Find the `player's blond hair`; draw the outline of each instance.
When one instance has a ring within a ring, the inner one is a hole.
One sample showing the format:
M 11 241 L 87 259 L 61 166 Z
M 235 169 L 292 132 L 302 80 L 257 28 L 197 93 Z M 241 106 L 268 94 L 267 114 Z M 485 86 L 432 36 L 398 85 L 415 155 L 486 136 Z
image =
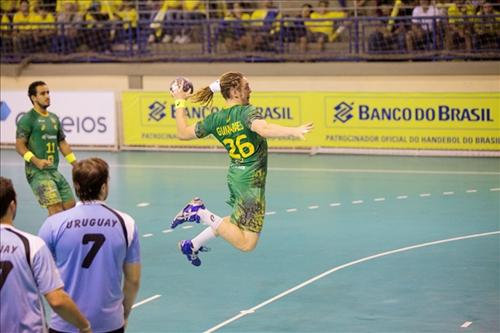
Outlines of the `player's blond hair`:
M 243 77 L 244 77 L 242 73 L 238 72 L 229 72 L 222 74 L 220 78 L 219 78 L 222 96 L 227 100 L 230 98 L 230 92 L 231 88 L 240 89 Z M 197 103 L 207 106 L 212 104 L 214 94 L 208 85 L 205 87 L 200 89 L 193 94 L 190 98 L 191 101 Z

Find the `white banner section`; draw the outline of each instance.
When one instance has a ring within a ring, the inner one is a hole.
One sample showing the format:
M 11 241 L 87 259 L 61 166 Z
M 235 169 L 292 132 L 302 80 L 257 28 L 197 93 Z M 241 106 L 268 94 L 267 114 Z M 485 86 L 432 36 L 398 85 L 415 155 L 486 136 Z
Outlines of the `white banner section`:
M 96 92 L 92 91 L 78 92 L 50 92 L 51 104 L 48 110 L 58 116 L 66 136 L 67 142 L 71 145 L 116 146 L 117 142 L 117 136 L 115 104 L 114 92 Z M 31 109 L 32 105 L 27 95 L 27 91 L 0 91 L 0 144 L 14 144 L 16 139 L 16 125 L 22 115 Z

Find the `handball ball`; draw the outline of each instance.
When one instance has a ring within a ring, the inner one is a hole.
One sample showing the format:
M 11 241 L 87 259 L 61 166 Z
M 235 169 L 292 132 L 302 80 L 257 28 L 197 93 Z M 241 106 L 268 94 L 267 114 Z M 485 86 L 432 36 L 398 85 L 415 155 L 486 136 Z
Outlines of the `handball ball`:
M 170 91 L 173 93 L 181 89 L 185 92 L 193 93 L 194 88 L 192 83 L 186 78 L 182 77 L 178 77 L 170 83 Z

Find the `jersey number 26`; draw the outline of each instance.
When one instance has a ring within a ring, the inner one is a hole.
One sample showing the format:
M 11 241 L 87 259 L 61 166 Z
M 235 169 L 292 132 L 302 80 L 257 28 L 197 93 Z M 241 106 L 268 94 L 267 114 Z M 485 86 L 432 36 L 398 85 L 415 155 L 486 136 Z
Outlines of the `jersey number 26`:
M 223 142 L 225 145 L 229 145 L 228 150 L 229 148 L 229 156 L 234 159 L 238 159 L 245 158 L 249 157 L 254 154 L 255 150 L 254 145 L 250 142 L 242 142 L 242 140 L 246 139 L 248 135 L 242 134 L 237 136 L 235 140 L 228 138 L 224 139 Z

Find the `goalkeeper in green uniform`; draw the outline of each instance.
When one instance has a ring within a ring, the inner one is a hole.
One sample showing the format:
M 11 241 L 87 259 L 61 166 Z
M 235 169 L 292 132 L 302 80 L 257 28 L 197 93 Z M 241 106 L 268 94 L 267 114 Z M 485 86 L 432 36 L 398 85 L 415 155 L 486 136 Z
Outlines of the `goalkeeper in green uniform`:
M 46 110 L 50 105 L 50 94 L 48 86 L 43 81 L 35 81 L 28 87 L 28 96 L 33 105 L 32 109 L 22 116 L 17 125 L 16 138 L 16 150 L 25 160 L 25 171 L 28 182 L 41 206 L 47 209 L 49 216 L 75 206 L 75 200 L 70 186 L 63 176 L 57 171 L 59 160 L 59 149 L 71 165 L 76 162 L 76 158 L 65 138 L 59 119 L 55 114 Z
M 241 251 L 252 251 L 256 246 L 263 226 L 265 211 L 265 186 L 267 171 L 267 162 L 268 148 L 266 138 L 275 137 L 293 137 L 302 139 L 313 127 L 311 123 L 296 127 L 288 127 L 267 123 L 255 107 L 249 104 L 251 91 L 248 81 L 240 72 L 229 72 L 222 75 L 220 79 L 190 96 L 186 90 L 187 82 L 180 78 L 172 84 L 171 91 L 175 100 L 177 133 L 178 139 L 187 140 L 206 137 L 211 134 L 225 146 L 231 160 L 227 178 L 230 194 L 229 204 L 233 207 L 232 215 L 222 218 L 209 211 L 199 198 L 195 198 L 180 211 L 171 224 L 172 229 L 185 222 L 203 223 L 209 227 L 192 239 L 179 242 L 179 248 L 193 265 L 198 266 L 202 263 L 198 255 L 206 249 L 203 245 L 214 237 L 219 236 Z M 186 99 L 205 105 L 211 104 L 214 93 L 220 91 L 227 104 L 226 108 L 209 116 L 193 125 L 187 125 L 186 106 Z

